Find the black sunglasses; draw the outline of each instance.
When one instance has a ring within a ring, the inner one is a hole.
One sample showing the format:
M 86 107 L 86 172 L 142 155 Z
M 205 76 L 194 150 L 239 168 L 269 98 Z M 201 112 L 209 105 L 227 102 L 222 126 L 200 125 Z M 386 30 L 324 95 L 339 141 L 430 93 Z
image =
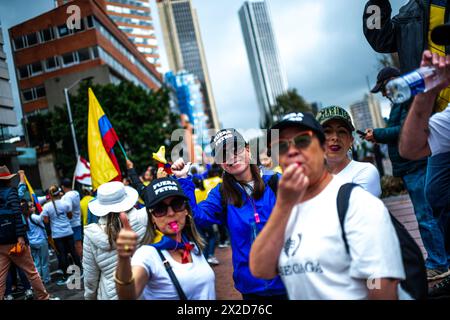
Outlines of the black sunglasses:
M 178 212 L 184 211 L 187 207 L 187 203 L 185 199 L 181 198 L 175 198 L 168 204 L 165 203 L 161 201 L 152 208 L 149 209 L 149 211 L 153 216 L 158 217 L 162 217 L 166 215 L 168 210 L 169 206 L 171 207 L 173 211 Z
M 271 146 L 272 154 L 276 154 L 283 155 L 287 153 L 291 144 L 291 143 L 298 149 L 303 149 L 307 148 L 310 144 L 312 140 L 313 132 L 311 131 L 304 131 L 302 132 L 290 139 L 281 139 L 272 143 L 271 142 Z

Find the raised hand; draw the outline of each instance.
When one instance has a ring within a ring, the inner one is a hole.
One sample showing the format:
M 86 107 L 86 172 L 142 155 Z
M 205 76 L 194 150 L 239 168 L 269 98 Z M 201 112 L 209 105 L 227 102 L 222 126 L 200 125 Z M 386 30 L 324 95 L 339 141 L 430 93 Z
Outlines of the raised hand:
M 292 164 L 284 171 L 279 183 L 278 191 L 277 196 L 277 200 L 286 205 L 293 207 L 302 200 L 304 196 L 309 185 L 309 178 L 305 175 L 302 167 L 296 163 Z
M 191 164 L 190 162 L 189 162 L 185 164 L 183 159 L 181 158 L 180 158 L 173 163 L 171 167 L 172 173 L 178 178 L 183 178 L 187 177 Z
M 137 248 L 137 243 L 138 237 L 136 233 L 132 229 L 129 223 L 127 216 L 124 212 L 119 213 L 119 218 L 122 224 L 122 228 L 119 233 L 116 241 L 116 245 L 119 258 L 130 258 L 133 254 Z

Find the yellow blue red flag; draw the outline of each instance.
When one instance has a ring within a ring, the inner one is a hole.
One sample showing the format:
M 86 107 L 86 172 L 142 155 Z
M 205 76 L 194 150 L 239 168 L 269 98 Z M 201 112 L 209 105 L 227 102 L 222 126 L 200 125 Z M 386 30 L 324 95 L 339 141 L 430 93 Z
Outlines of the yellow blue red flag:
M 34 203 L 35 206 L 38 212 L 41 213 L 43 209 L 37 198 L 36 194 L 35 194 L 33 189 L 26 176 L 24 176 L 26 185 L 30 195 L 30 197 Z
M 92 184 L 94 190 L 98 188 L 101 184 L 114 180 L 121 181 L 121 172 L 113 148 L 118 140 L 117 134 L 105 114 L 94 94 L 91 88 L 88 89 L 89 99 L 88 128 L 88 150 L 90 165 Z

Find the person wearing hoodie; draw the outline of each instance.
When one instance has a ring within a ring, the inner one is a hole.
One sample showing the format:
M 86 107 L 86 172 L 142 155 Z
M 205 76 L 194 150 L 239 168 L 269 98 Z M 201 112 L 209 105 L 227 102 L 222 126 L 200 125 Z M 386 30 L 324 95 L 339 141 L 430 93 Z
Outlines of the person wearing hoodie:
M 99 218 L 98 222 L 87 225 L 84 230 L 83 260 L 84 278 L 84 296 L 86 300 L 118 300 L 114 279 L 114 274 L 117 264 L 117 253 L 115 244 L 118 234 L 122 227 L 119 217 L 120 212 L 126 212 L 128 218 L 133 229 L 138 236 L 138 243 L 142 245 L 146 233 L 148 218 L 145 208 L 137 210 L 134 206 L 138 199 L 138 194 L 136 190 L 128 186 L 124 186 L 122 182 L 113 181 L 100 185 L 97 191 L 97 198 L 89 202 L 88 206 L 90 212 Z

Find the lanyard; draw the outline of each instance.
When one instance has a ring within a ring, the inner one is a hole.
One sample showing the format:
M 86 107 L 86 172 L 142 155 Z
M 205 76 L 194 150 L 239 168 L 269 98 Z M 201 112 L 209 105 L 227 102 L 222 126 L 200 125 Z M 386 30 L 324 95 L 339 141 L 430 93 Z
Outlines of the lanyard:
M 252 197 L 250 197 L 245 189 L 245 187 L 243 187 L 245 193 L 252 206 L 254 214 L 254 219 L 256 224 L 258 224 L 262 221 L 260 221 L 260 217 L 256 210 L 256 206 Z M 251 186 L 247 185 L 245 186 L 249 187 L 253 192 L 253 188 Z

